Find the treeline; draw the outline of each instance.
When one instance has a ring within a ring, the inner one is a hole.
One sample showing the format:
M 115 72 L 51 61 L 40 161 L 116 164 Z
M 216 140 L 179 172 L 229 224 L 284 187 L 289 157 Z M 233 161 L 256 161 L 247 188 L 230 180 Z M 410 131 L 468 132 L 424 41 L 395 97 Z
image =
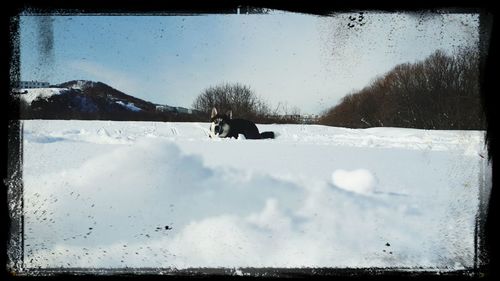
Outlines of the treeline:
M 477 51 L 470 49 L 463 49 L 453 55 L 448 55 L 442 51 L 437 51 L 425 60 L 417 63 L 407 63 L 399 65 L 383 76 L 376 79 L 368 86 L 358 92 L 345 96 L 340 103 L 323 113 L 319 121 L 320 124 L 354 128 L 381 127 L 401 127 L 427 129 L 463 129 L 486 130 L 486 122 L 480 96 L 479 61 L 479 55 Z

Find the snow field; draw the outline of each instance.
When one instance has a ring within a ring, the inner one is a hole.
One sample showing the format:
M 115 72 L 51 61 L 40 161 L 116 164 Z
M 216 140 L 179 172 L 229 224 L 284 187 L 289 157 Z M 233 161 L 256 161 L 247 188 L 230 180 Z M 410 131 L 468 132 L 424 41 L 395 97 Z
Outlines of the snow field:
M 261 131 L 276 131 L 280 136 L 274 140 L 208 139 L 208 123 L 116 122 L 102 121 L 32 121 L 24 121 L 24 133 L 25 261 L 27 267 L 155 267 L 178 268 L 201 267 L 422 267 L 442 270 L 470 268 L 474 260 L 474 229 L 483 169 L 490 169 L 485 160 L 484 132 L 434 131 L 388 128 L 357 130 L 319 126 L 291 125 L 257 125 Z

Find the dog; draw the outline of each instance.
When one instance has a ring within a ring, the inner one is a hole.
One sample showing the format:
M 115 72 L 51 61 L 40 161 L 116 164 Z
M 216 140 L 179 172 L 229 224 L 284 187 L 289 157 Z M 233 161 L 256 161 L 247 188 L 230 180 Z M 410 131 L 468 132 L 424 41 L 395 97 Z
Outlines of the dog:
M 270 131 L 260 133 L 255 123 L 251 121 L 243 119 L 232 119 L 232 111 L 228 111 L 227 114 L 219 114 L 214 106 L 211 112 L 211 123 L 209 136 L 212 138 L 220 137 L 218 138 L 229 138 L 234 137 L 236 140 L 241 133 L 246 139 L 275 139 L 275 133 Z

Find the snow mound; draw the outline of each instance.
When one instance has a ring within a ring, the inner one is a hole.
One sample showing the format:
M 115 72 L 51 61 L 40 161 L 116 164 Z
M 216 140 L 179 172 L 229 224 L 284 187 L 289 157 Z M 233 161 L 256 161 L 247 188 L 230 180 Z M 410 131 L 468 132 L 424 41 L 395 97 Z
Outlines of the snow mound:
M 342 189 L 353 192 L 361 194 L 369 194 L 373 192 L 375 188 L 376 180 L 375 176 L 368 170 L 364 169 L 359 169 L 351 171 L 341 169 L 333 171 L 332 177 L 332 181 L 334 185 Z

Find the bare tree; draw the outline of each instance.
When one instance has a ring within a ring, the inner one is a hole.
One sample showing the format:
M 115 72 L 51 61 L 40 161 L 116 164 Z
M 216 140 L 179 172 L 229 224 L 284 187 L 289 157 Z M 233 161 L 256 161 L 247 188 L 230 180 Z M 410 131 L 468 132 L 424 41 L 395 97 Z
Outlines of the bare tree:
M 225 112 L 231 110 L 239 117 L 257 119 L 269 114 L 270 110 L 268 105 L 258 97 L 254 93 L 249 86 L 244 85 L 237 83 L 233 84 L 225 83 L 216 86 L 212 86 L 203 90 L 201 94 L 196 98 L 192 105 L 194 109 L 204 112 L 209 113 L 212 108 L 215 107 L 221 112 Z
M 326 111 L 320 119 L 320 124 L 349 127 L 393 126 L 432 129 L 486 129 L 485 119 L 480 97 L 479 72 L 479 54 L 475 49 L 465 48 L 451 56 L 442 51 L 437 51 L 423 61 L 412 64 L 408 63 L 399 65 L 385 75 L 376 79 L 369 85 L 360 91 L 348 95 L 337 105 Z
M 246 86 L 238 84 L 229 84 L 225 83 L 217 86 L 213 86 L 206 89 L 197 97 L 193 103 L 193 108 L 200 111 L 206 112 L 210 112 L 211 108 L 216 107 L 221 112 L 225 112 L 229 110 L 233 110 L 239 114 L 244 114 L 251 110 L 255 103 L 255 98 L 253 92 Z

